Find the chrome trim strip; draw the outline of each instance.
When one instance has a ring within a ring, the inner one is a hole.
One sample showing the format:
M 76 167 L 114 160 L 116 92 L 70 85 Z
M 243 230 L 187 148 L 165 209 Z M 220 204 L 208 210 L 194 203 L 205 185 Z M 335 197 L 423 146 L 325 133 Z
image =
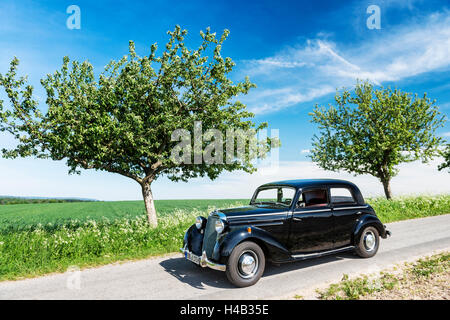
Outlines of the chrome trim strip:
M 281 222 L 276 222 L 264 223 L 252 222 L 252 225 L 256 226 L 254 227 L 264 226 L 281 225 L 285 223 L 283 222 L 279 221 Z
M 226 271 L 226 265 L 219 264 L 212 261 L 207 258 L 206 253 L 207 252 L 203 251 L 202 256 L 198 258 L 200 258 L 200 266 L 204 268 L 204 267 L 208 267 L 215 270 L 222 271 Z M 193 255 L 194 255 L 186 249 L 184 248 L 180 248 L 180 250 L 184 256 L 186 252 L 188 252 Z
M 229 218 L 243 218 L 247 217 L 264 216 L 269 216 L 267 217 L 274 215 L 285 215 L 289 213 L 289 211 L 285 211 L 287 212 L 277 213 L 273 213 L 259 214 L 247 215 L 231 216 L 226 217 Z
M 293 212 L 296 213 L 308 213 L 323 212 L 327 212 L 332 210 L 330 209 L 323 209 L 313 210 L 309 210 L 306 208 L 302 208 L 302 210 L 298 210 Z
M 333 249 L 328 251 L 312 253 L 304 254 L 291 255 L 291 257 L 295 259 L 302 258 L 308 258 L 317 256 L 317 257 L 322 255 L 335 253 L 343 251 L 346 251 L 354 248 L 354 246 L 353 246 L 342 247 L 344 248 Z
M 339 210 L 355 209 L 365 209 L 369 207 L 367 206 L 357 206 L 353 207 L 342 207 L 334 208 L 332 209 L 336 211 Z

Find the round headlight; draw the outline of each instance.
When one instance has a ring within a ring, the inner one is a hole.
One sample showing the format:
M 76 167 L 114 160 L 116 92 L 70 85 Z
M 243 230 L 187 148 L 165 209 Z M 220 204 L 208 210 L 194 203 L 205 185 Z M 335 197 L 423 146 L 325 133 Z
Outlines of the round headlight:
M 195 222 L 196 228 L 200 230 L 202 228 L 203 224 L 203 220 L 204 218 L 200 216 L 196 218 Z
M 222 220 L 216 220 L 215 225 L 215 229 L 217 233 L 219 233 L 223 232 L 223 231 L 225 227 L 225 226 Z

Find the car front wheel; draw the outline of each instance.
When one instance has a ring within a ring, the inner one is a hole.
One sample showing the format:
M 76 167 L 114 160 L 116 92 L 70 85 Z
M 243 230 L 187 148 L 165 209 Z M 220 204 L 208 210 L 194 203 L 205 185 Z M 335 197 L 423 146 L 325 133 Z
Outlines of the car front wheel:
M 264 252 L 258 244 L 250 241 L 245 241 L 236 246 L 233 250 L 227 262 L 226 274 L 229 281 L 237 287 L 246 287 L 255 284 L 263 274 L 265 266 L 265 259 Z
M 369 258 L 373 256 L 377 253 L 379 245 L 379 234 L 376 228 L 372 226 L 367 226 L 362 232 L 359 241 L 356 245 L 356 253 L 361 257 L 365 258 Z

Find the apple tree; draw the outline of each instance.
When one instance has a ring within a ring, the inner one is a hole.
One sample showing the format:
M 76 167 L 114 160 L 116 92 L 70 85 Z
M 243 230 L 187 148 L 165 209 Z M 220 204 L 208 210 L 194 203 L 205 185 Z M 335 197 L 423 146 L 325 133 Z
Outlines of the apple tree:
M 45 90 L 47 108 L 40 107 L 26 78 L 17 76 L 18 59 L 14 58 L 7 73 L 0 76 L 0 86 L 4 88 L 9 101 L 7 106 L 0 102 L 0 130 L 12 134 L 18 142 L 14 148 L 2 150 L 2 155 L 7 158 L 26 157 L 30 156 L 66 161 L 70 173 L 80 173 L 80 169 L 93 169 L 116 173 L 134 180 L 140 185 L 150 225 L 157 226 L 157 218 L 151 187 L 152 182 L 163 175 L 174 181 L 186 181 L 191 178 L 207 176 L 213 180 L 224 170 L 253 172 L 255 168 L 250 158 L 236 157 L 225 163 L 180 163 L 172 160 L 171 152 L 178 142 L 172 140 L 172 132 L 180 129 L 193 132 L 195 123 L 201 123 L 204 129 L 212 129 L 224 132 L 231 129 L 257 132 L 266 127 L 266 123 L 256 124 L 251 121 L 253 116 L 236 97 L 247 92 L 255 86 L 248 78 L 241 82 L 234 83 L 228 76 L 235 65 L 231 58 L 221 56 L 222 47 L 229 33 L 226 29 L 219 38 L 207 28 L 201 35 L 201 43 L 197 49 L 189 49 L 185 43 L 186 31 L 177 26 L 174 30 L 168 32 L 169 39 L 160 54 L 156 43 L 151 46 L 148 55 L 140 56 L 136 53 L 134 42 L 129 42 L 129 54 L 116 61 L 112 60 L 97 77 L 92 65 L 88 61 L 80 62 L 64 57 L 61 69 L 43 78 L 41 84 Z M 268 137 L 264 142 L 266 153 L 271 148 Z M 264 157 L 264 151 L 257 156 Z M 205 147 L 206 141 L 200 146 Z
M 426 162 L 438 154 L 443 140 L 435 134 L 435 130 L 445 124 L 445 117 L 441 115 L 434 101 L 430 100 L 425 94 L 421 97 L 395 89 L 386 88 L 376 89 L 368 82 L 358 82 L 353 92 L 344 89 L 341 93 L 337 92 L 335 96 L 335 104 L 325 107 L 316 105 L 312 113 L 312 122 L 318 124 L 319 134 L 313 136 L 313 147 L 311 151 L 311 159 L 326 170 L 337 171 L 343 170 L 356 175 L 369 174 L 379 179 L 383 185 L 386 198 L 390 199 L 392 195 L 390 184 L 391 179 L 398 173 L 398 164 L 419 160 Z

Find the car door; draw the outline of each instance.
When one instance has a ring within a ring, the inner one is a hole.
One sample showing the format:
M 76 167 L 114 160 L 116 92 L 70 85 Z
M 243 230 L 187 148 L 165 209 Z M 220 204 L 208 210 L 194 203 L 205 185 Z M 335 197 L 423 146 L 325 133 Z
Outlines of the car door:
M 335 248 L 338 248 L 350 245 L 352 238 L 352 234 L 355 229 L 358 217 L 361 212 L 361 206 L 358 205 L 352 192 L 349 188 L 340 186 L 338 187 L 330 187 L 329 192 L 333 215 L 335 235 L 334 234 L 335 242 Z
M 292 254 L 303 253 L 308 253 L 332 249 L 333 245 L 334 236 L 332 211 L 329 203 L 328 190 L 325 186 L 324 188 L 310 188 L 300 190 L 298 195 L 297 202 L 293 210 L 290 223 L 289 248 Z
M 296 188 L 285 186 L 270 186 L 268 187 L 258 188 L 252 198 L 251 203 L 253 206 L 248 207 L 245 215 L 240 220 L 241 223 L 252 225 L 266 231 L 276 240 L 281 244 L 285 246 L 287 245 L 290 223 L 289 217 L 290 215 L 290 209 L 296 195 Z M 264 199 L 265 200 L 271 200 L 276 202 L 285 203 L 285 207 L 277 205 L 263 204 L 258 205 L 258 204 L 252 202 L 259 202 Z M 233 211 L 233 209 L 223 210 L 228 213 Z M 238 208 L 237 210 L 242 213 L 244 209 Z

